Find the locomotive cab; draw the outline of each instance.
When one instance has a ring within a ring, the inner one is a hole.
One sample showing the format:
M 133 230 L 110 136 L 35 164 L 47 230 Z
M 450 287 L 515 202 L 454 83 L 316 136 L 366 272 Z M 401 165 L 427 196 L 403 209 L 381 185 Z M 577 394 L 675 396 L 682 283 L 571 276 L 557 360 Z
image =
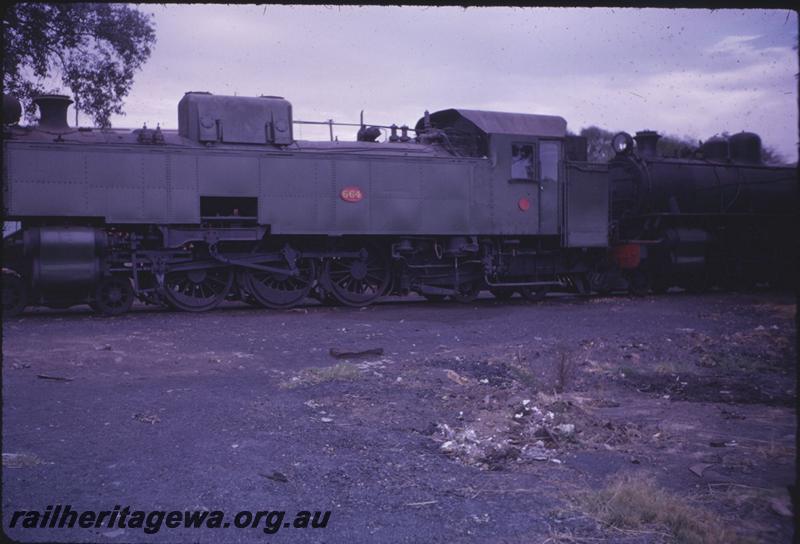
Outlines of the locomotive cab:
M 555 116 L 458 109 L 449 109 L 427 115 L 417 123 L 416 128 L 423 142 L 437 140 L 454 154 L 462 156 L 486 157 L 491 165 L 490 181 L 493 195 L 494 223 L 502 234 L 559 235 L 560 188 L 564 181 L 563 154 L 563 142 L 566 135 L 566 122 L 562 117 Z
M 494 187 L 501 188 L 501 199 L 520 212 L 507 218 L 511 227 L 530 230 L 532 226 L 535 233 L 541 235 L 558 235 L 560 231 L 558 222 L 559 190 L 564 180 L 562 164 L 562 139 L 546 138 L 535 136 L 496 134 L 491 136 L 491 146 L 493 150 L 492 160 L 495 166 L 493 178 Z

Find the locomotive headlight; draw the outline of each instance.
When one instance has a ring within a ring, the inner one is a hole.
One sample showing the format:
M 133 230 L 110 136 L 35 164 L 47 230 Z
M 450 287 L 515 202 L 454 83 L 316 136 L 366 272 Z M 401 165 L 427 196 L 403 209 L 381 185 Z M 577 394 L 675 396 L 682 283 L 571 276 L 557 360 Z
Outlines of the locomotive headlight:
M 633 148 L 633 139 L 628 133 L 624 132 L 618 132 L 613 138 L 611 144 L 613 149 L 615 153 L 620 154 L 628 154 Z

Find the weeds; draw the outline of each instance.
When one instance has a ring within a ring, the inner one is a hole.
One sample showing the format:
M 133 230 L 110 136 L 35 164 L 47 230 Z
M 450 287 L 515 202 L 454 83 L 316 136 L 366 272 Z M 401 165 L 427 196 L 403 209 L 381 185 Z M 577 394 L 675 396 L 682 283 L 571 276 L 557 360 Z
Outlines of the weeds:
M 769 370 L 770 366 L 765 362 L 756 357 L 742 354 L 730 353 L 732 354 L 721 354 L 716 357 L 716 366 L 722 370 L 733 373 L 738 371 L 745 372 L 756 372 L 764 370 Z
M 514 364 L 510 364 L 509 366 L 513 379 L 515 380 L 530 390 L 535 390 L 536 388 L 537 378 L 534 372 L 525 366 Z
M 709 487 L 712 497 L 736 508 L 746 507 L 748 511 L 757 513 L 762 516 L 769 516 L 771 511 L 787 517 L 793 517 L 791 498 L 786 488 L 765 488 L 734 484 L 711 484 Z
M 556 393 L 562 393 L 567 390 L 567 388 L 572 379 L 575 368 L 575 362 L 565 350 L 560 350 L 558 353 L 556 363 L 556 376 L 555 389 Z
M 521 351 L 518 349 L 515 362 L 507 364 L 513 379 L 529 389 L 534 391 L 536 390 L 537 378 L 534 372 L 526 365 L 522 361 L 523 359 Z
M 679 366 L 673 361 L 667 361 L 657 364 L 654 368 L 654 372 L 659 375 L 674 375 L 680 373 L 684 369 L 679 369 Z
M 604 489 L 581 494 L 578 499 L 579 506 L 595 519 L 607 527 L 623 531 L 642 531 L 661 534 L 678 543 L 691 544 L 725 544 L 741 541 L 723 525 L 719 519 L 705 510 L 689 503 L 684 499 L 659 488 L 651 478 L 640 472 L 613 478 Z
M 8 468 L 19 468 L 33 466 L 43 464 L 43 462 L 36 454 L 18 453 L 2 453 L 2 466 Z
M 314 367 L 305 369 L 289 381 L 282 385 L 289 388 L 308 385 L 315 385 L 335 381 L 352 381 L 362 377 L 362 372 L 357 366 L 351 363 L 339 363 L 335 365 L 327 367 Z

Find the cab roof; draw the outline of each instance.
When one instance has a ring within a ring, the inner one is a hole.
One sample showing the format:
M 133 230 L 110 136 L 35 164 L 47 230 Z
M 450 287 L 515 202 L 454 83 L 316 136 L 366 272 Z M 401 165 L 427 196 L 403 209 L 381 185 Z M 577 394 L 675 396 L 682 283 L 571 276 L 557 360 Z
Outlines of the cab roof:
M 566 120 L 558 116 L 460 109 L 447 109 L 430 114 L 432 124 L 436 127 L 452 126 L 463 120 L 467 121 L 486 134 L 500 134 L 522 136 L 537 136 L 562 138 L 566 136 Z M 424 125 L 424 118 L 418 121 L 416 128 L 421 129 Z

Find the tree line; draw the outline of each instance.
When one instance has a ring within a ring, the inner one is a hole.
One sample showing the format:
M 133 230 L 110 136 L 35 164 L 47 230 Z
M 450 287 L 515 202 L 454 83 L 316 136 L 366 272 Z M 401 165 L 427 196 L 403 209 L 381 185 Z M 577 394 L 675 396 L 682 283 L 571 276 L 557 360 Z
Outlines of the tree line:
M 109 127 L 111 114 L 123 114 L 123 100 L 132 87 L 134 76 L 149 58 L 156 39 L 153 18 L 128 5 L 103 3 L 13 3 L 4 7 L 3 22 L 4 45 L 3 66 L 3 90 L 19 98 L 25 106 L 25 116 L 28 121 L 34 120 L 35 108 L 31 98 L 41 94 L 59 94 L 62 86 L 70 89 L 76 108 L 93 119 L 97 126 Z
M 592 162 L 605 162 L 611 159 L 615 154 L 611 145 L 612 138 L 616 133 L 593 125 L 582 129 L 579 135 L 587 138 L 587 150 L 588 160 Z M 703 143 L 699 140 L 667 134 L 661 136 L 657 143 L 657 152 L 661 157 L 680 158 L 686 158 L 691 157 L 694 151 Z M 787 161 L 773 146 L 762 145 L 762 161 L 768 165 L 786 165 Z M 718 135 L 726 138 L 730 136 L 726 131 Z

